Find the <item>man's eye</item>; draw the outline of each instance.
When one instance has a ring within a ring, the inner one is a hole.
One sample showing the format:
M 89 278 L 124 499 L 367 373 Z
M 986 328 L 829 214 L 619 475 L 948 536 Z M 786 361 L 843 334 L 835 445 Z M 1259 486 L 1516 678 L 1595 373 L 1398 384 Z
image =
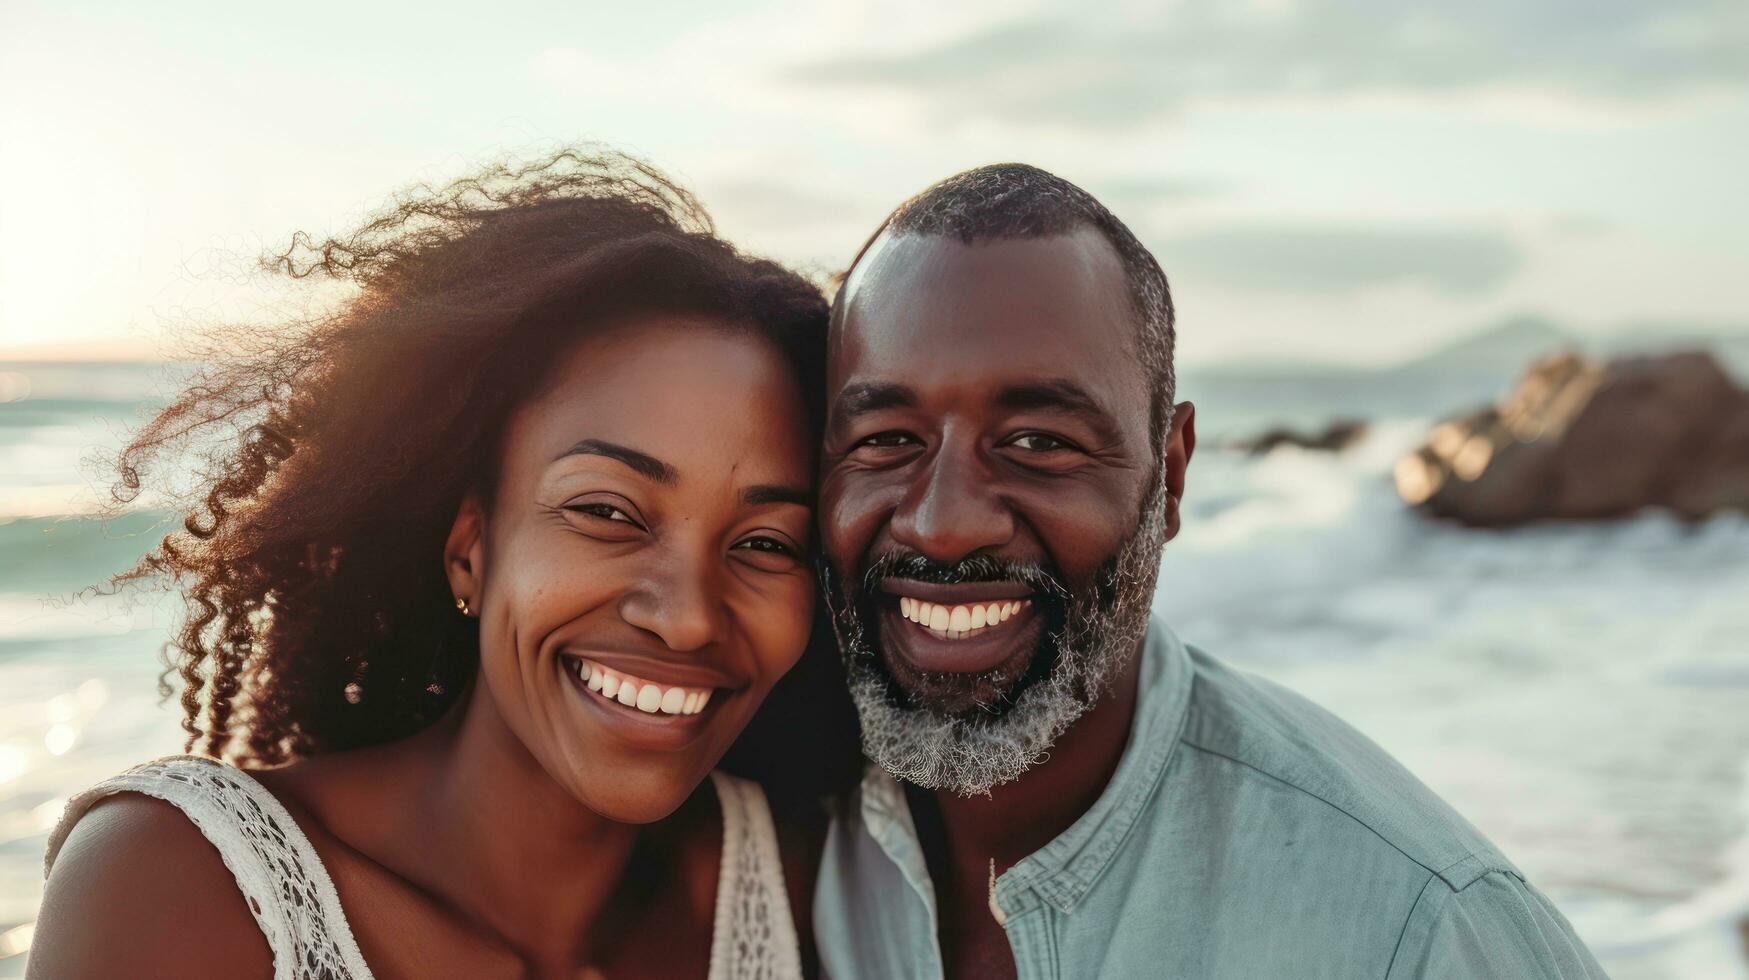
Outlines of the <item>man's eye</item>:
M 905 446 L 916 441 L 907 433 L 896 431 L 889 431 L 876 434 L 863 439 L 856 444 L 856 448 L 897 448 Z
M 1053 452 L 1061 450 L 1071 450 L 1076 448 L 1066 441 L 1053 436 L 1041 433 L 1027 433 L 1010 440 L 1009 444 L 1030 452 Z

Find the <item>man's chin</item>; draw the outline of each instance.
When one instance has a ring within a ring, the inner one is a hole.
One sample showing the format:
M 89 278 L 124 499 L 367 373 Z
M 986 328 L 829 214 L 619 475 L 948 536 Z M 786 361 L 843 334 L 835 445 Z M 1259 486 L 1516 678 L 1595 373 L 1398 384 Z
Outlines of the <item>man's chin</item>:
M 897 703 L 951 717 L 999 717 L 1007 712 L 1039 672 L 1034 667 L 1048 667 L 1042 628 L 1016 637 L 1013 651 L 991 668 L 976 672 L 926 671 L 883 635 L 878 645 L 882 662 Z

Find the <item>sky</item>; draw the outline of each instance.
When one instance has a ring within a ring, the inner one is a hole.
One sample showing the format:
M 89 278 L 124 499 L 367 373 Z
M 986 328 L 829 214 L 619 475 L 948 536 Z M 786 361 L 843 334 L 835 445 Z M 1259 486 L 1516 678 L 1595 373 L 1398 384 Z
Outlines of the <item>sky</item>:
M 252 259 L 301 230 L 341 233 L 410 182 L 450 179 L 482 161 L 593 139 L 642 155 L 692 185 L 736 244 L 821 273 L 837 271 L 890 208 L 937 179 L 982 163 L 1016 159 L 1048 168 L 1096 193 L 1157 253 L 1173 285 L 1186 364 L 1270 357 L 1385 364 L 1517 315 L 1541 315 L 1582 334 L 1642 329 L 1749 331 L 1749 3 L 1738 0 L 1173 0 L 1149 2 L 714 2 L 422 4 L 3 3 L 0 24 L 0 356 L 53 352 L 116 357 L 169 353 L 182 325 L 268 314 L 285 294 L 255 273 Z

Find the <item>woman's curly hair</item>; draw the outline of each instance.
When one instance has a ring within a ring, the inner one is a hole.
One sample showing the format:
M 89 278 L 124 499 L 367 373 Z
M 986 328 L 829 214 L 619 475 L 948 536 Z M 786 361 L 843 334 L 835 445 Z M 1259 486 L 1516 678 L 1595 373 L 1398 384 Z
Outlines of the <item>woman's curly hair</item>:
M 350 292 L 330 313 L 227 329 L 191 384 L 139 432 L 121 453 L 116 499 L 127 504 L 191 448 L 206 462 L 181 527 L 114 583 L 167 580 L 182 592 L 187 611 L 166 651 L 165 696 L 178 674 L 189 748 L 257 765 L 396 739 L 430 724 L 452 704 L 476 674 L 479 651 L 475 623 L 456 613 L 442 566 L 444 540 L 465 494 L 491 495 L 501 429 L 561 350 L 592 324 L 633 312 L 701 313 L 769 338 L 792 360 L 810 405 L 818 406 L 827 305 L 817 286 L 772 262 L 745 257 L 714 235 L 709 216 L 689 193 L 648 165 L 616 152 L 567 147 L 530 165 L 498 164 L 444 186 L 416 185 L 349 235 L 321 240 L 303 234 L 262 262 L 272 272 L 337 281 Z

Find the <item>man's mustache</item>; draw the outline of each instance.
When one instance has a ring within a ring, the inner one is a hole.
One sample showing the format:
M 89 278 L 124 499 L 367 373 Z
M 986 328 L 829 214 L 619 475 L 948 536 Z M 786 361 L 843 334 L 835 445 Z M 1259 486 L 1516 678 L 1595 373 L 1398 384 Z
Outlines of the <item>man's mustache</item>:
M 865 594 L 876 590 L 885 579 L 898 579 L 948 585 L 981 582 L 1017 582 L 1046 597 L 1062 600 L 1069 598 L 1069 591 L 1052 568 L 1038 562 L 1009 559 L 993 555 L 971 555 L 952 562 L 939 561 L 906 549 L 894 549 L 881 554 L 868 564 L 862 577 L 862 588 Z

